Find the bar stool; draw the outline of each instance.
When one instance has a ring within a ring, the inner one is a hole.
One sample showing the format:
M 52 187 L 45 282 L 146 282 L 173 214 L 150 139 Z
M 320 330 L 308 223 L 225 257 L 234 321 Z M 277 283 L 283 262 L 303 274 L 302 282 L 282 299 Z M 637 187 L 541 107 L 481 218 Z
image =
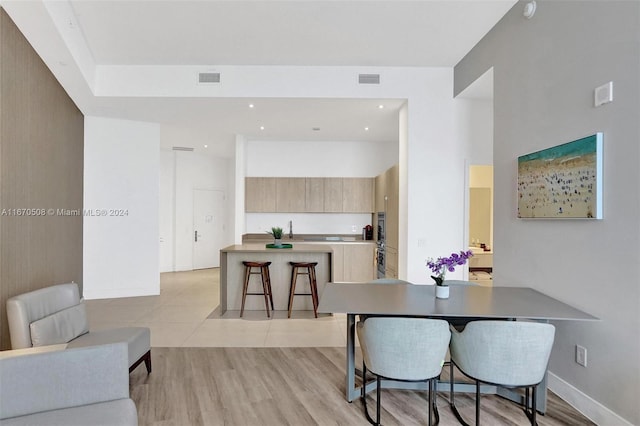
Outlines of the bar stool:
M 267 317 L 270 317 L 269 304 L 269 300 L 271 305 L 271 309 L 274 310 L 274 307 L 269 270 L 269 266 L 272 262 L 264 262 L 244 261 L 242 262 L 245 267 L 245 276 L 240 316 L 241 318 L 243 315 L 246 297 L 248 295 L 264 295 Z M 249 293 L 248 288 L 250 276 L 258 273 L 261 277 L 263 292 L 259 293 L 257 292 Z M 258 270 L 254 272 L 253 268 L 258 268 Z
M 288 311 L 288 318 L 290 318 L 293 304 L 293 299 L 295 295 L 308 295 L 312 297 L 313 307 L 315 318 L 317 318 L 318 297 L 315 267 L 319 262 L 289 262 L 292 267 L 292 271 L 290 289 Z M 295 293 L 296 283 L 298 275 L 307 275 L 310 286 L 310 293 Z

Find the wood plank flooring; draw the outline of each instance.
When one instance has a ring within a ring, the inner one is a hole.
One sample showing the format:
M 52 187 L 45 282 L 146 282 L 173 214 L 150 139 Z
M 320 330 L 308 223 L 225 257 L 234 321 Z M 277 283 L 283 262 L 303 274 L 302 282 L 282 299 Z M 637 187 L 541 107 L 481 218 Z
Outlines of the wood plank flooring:
M 292 425 L 369 425 L 363 414 L 361 401 L 347 403 L 344 397 L 345 348 L 152 348 L 153 372 L 148 376 L 143 366 L 131 373 L 131 395 L 137 406 L 140 425 L 168 425 L 185 426 L 192 425 L 269 426 Z M 382 395 L 382 424 L 387 425 L 411 425 L 426 424 L 426 392 L 383 390 Z M 526 425 L 528 421 L 518 406 L 497 396 L 482 396 L 482 425 Z M 594 425 L 591 422 L 555 395 L 549 391 L 547 415 L 538 417 L 539 426 L 576 425 Z M 459 425 L 448 406 L 447 394 L 439 393 L 438 404 L 442 426 Z M 465 394 L 456 395 L 456 402 L 462 413 L 469 420 L 473 419 L 475 401 Z M 371 406 L 375 411 L 374 400 L 370 398 Z

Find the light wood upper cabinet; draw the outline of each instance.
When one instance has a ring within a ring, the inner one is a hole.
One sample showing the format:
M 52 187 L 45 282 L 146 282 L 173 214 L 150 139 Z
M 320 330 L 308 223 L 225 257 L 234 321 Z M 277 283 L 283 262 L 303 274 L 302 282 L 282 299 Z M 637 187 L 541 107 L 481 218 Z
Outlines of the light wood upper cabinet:
M 305 178 L 276 178 L 276 212 L 305 212 Z
M 375 206 L 375 212 L 384 212 L 386 207 L 385 204 L 386 189 L 385 182 L 385 174 L 379 174 L 375 179 L 374 185 L 375 187 L 375 196 L 374 200 Z
M 305 178 L 305 212 L 311 212 L 313 213 L 324 212 L 324 178 Z
M 245 212 L 276 212 L 276 178 L 250 177 L 245 178 Z
M 270 178 L 248 177 L 245 181 L 245 212 L 299 212 L 320 213 L 324 212 L 333 213 L 372 213 L 374 209 L 374 178 Z
M 386 204 L 386 246 L 397 249 L 399 242 L 399 171 L 398 164 L 385 171 L 385 190 L 387 199 Z
M 338 213 L 343 211 L 343 178 L 324 178 L 324 212 L 338 212 Z
M 343 207 L 342 211 L 346 213 L 370 213 L 374 211 L 374 180 L 371 178 L 343 178 L 343 192 L 342 196 L 343 202 Z

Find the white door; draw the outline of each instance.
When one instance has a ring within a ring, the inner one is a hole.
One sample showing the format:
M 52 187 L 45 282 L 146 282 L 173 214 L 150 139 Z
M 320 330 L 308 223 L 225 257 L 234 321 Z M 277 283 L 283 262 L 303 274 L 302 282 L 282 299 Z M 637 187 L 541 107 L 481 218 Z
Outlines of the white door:
M 225 220 L 224 214 L 225 210 L 225 196 L 223 191 L 215 190 L 201 190 L 195 189 L 193 193 L 194 230 L 193 237 L 193 269 L 202 269 L 206 268 L 219 267 L 219 251 L 223 246 L 224 242 Z

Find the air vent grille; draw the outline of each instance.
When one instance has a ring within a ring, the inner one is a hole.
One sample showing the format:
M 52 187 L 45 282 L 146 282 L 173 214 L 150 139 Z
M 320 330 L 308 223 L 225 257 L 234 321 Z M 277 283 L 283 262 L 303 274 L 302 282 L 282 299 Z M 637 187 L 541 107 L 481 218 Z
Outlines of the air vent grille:
M 358 76 L 358 80 L 359 84 L 380 84 L 380 75 L 378 74 L 359 74 Z
M 194 151 L 194 148 L 190 147 L 182 147 L 174 146 L 172 149 L 175 151 Z
M 198 78 L 199 83 L 219 83 L 220 81 L 220 73 L 206 72 L 208 73 L 199 73 Z

